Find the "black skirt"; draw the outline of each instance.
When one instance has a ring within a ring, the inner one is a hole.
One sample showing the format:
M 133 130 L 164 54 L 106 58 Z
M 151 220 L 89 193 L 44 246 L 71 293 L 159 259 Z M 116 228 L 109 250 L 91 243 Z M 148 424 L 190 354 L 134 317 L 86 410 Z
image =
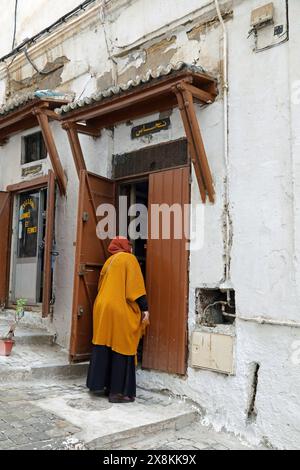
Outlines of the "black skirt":
M 110 348 L 106 346 L 102 346 L 94 345 L 87 379 L 87 387 L 92 391 L 106 391 L 112 394 L 120 394 L 125 396 L 134 397 L 136 396 L 136 377 L 135 356 L 126 356 L 115 352 Z

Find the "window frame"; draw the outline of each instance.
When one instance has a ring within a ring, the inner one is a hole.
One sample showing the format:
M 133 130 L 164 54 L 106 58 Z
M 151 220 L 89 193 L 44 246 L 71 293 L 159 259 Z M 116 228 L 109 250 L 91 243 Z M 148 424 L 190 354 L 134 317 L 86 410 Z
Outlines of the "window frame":
M 21 158 L 21 166 L 34 164 L 40 162 L 46 159 L 47 159 L 48 154 L 45 142 L 41 131 L 36 131 L 34 132 L 24 136 L 22 136 Z M 27 143 L 28 139 L 33 137 L 34 136 L 39 136 L 37 144 L 38 145 L 38 149 L 37 154 L 38 157 L 35 161 L 35 159 L 28 161 L 27 148 Z

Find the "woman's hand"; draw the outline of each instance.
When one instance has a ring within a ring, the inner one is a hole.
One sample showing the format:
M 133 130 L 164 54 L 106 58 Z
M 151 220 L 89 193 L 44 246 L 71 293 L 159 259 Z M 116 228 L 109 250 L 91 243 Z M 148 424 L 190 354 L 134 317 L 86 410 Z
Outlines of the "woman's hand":
M 144 311 L 146 312 L 142 312 L 142 322 L 146 322 L 149 321 L 150 315 L 149 316 L 149 311 Z

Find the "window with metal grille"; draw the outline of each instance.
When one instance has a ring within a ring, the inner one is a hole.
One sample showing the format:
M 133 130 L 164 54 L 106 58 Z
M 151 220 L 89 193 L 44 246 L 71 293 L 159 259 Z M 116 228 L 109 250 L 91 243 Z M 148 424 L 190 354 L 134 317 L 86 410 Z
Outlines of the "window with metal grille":
M 38 133 L 31 134 L 22 138 L 22 156 L 21 163 L 26 164 L 44 159 L 47 157 L 47 152 L 43 137 L 41 132 L 36 132 Z

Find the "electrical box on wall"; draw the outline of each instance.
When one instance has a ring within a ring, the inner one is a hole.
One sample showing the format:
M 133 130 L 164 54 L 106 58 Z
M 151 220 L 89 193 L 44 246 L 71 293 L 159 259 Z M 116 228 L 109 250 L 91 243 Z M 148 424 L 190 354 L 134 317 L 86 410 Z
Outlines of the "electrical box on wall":
M 274 5 L 272 1 L 271 3 L 267 4 L 252 11 L 251 16 L 251 27 L 256 29 L 274 21 Z
M 229 375 L 234 375 L 234 337 L 229 335 L 214 333 L 209 333 L 198 331 L 194 331 L 192 338 L 192 352 L 191 367 L 211 370 Z

